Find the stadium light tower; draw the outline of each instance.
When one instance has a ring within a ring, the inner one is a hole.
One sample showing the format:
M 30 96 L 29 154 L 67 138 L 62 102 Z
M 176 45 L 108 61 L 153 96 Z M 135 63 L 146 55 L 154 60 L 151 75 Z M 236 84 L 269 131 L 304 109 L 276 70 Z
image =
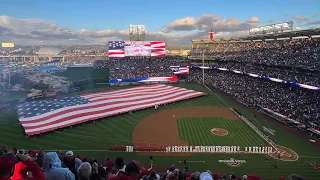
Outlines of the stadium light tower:
M 146 32 L 145 25 L 130 25 L 129 28 L 129 37 L 130 41 L 145 41 L 146 39 Z

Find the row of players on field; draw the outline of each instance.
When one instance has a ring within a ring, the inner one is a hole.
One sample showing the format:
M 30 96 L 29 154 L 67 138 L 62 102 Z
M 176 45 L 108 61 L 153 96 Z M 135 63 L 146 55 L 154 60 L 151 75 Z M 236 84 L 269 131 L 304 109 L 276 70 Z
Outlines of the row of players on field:
M 110 150 L 113 151 L 120 151 L 133 152 L 140 151 L 167 152 L 167 153 L 174 152 L 197 152 L 202 153 L 209 152 L 213 153 L 215 152 L 220 153 L 218 152 L 225 153 L 232 153 L 236 152 L 247 153 L 273 153 L 274 148 L 272 147 L 267 147 L 263 146 L 259 147 L 245 147 L 244 150 L 245 151 L 241 150 L 240 146 L 125 146 L 121 145 L 123 146 L 110 146 Z

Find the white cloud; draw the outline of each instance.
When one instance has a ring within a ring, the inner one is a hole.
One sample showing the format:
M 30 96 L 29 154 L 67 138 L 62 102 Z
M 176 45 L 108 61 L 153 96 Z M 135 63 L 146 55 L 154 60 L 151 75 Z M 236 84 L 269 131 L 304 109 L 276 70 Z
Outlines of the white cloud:
M 0 38 L 4 43 L 5 41 L 14 42 L 19 45 L 63 45 L 76 44 L 80 45 L 85 44 L 106 44 L 107 41 L 119 39 L 124 40 L 128 40 L 129 33 L 128 30 L 114 30 L 110 29 L 102 30 L 90 30 L 84 29 L 73 31 L 65 27 L 62 27 L 50 21 L 38 19 L 22 19 L 6 16 L 0 16 Z M 215 32 L 217 37 L 241 36 L 246 35 L 249 28 L 258 26 L 261 22 L 258 17 L 252 17 L 245 21 L 241 21 L 236 18 L 225 19 L 218 15 L 210 14 L 205 14 L 197 18 L 189 17 L 181 18 L 164 26 L 162 31 L 156 32 L 146 32 L 146 38 L 149 40 L 164 40 L 170 45 L 191 45 L 191 39 L 200 38 L 207 38 L 208 36 L 207 32 L 212 28 Z M 182 34 L 181 31 L 185 31 Z
M 216 32 L 234 32 L 247 30 L 253 27 L 259 26 L 261 22 L 259 18 L 254 16 L 250 18 L 245 21 L 242 21 L 236 18 L 232 18 L 226 19 L 220 16 L 221 15 L 209 14 L 205 14 L 197 18 L 189 17 L 182 18 L 175 21 L 164 26 L 164 32 L 181 31 L 199 30 L 200 31 L 208 31 L 212 29 Z
M 293 18 L 294 20 L 300 22 L 298 21 L 302 22 L 300 21 L 306 22 L 311 21 L 309 19 L 303 16 L 294 16 Z
M 176 31 L 174 30 L 183 31 L 190 31 L 196 29 L 195 26 L 196 23 L 196 19 L 191 17 L 184 17 L 186 18 L 179 19 L 173 22 L 166 25 L 165 27 L 165 29 L 166 27 L 165 32 Z

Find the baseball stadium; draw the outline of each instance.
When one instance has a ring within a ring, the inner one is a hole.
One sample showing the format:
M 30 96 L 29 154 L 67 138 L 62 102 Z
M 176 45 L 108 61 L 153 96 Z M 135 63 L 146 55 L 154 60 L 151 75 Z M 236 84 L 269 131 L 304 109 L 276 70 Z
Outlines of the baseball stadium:
M 41 159 L 47 152 L 55 152 L 62 156 L 67 156 L 85 162 L 92 159 L 106 168 L 108 173 L 120 170 L 109 165 L 108 160 L 117 163 L 119 158 L 129 167 L 134 162 L 139 162 L 141 173 L 148 166 L 163 178 L 170 179 L 171 174 L 179 170 L 188 174 L 186 179 L 199 179 L 199 173 L 205 171 L 211 173 L 213 180 L 225 176 L 253 179 L 276 180 L 285 177 L 301 176 L 311 180 L 320 179 L 318 168 L 320 161 L 320 133 L 319 122 L 320 118 L 319 69 L 320 42 L 317 37 L 320 33 L 320 29 L 314 29 L 295 31 L 260 34 L 256 33 L 249 36 L 233 38 L 215 38 L 212 30 L 208 39 L 193 39 L 189 57 L 166 56 L 166 41 L 146 41 L 146 38 L 130 33 L 130 41 L 108 41 L 108 59 L 91 67 L 67 67 L 64 71 L 54 72 L 56 76 L 62 77 L 74 83 L 67 92 L 59 93 L 45 92 L 24 98 L 18 97 L 11 101 L 3 98 L 0 116 L 0 142 L 2 154 L 14 151 L 29 153 L 30 157 Z M 141 26 L 130 26 L 138 31 Z M 289 23 L 282 27 L 291 27 Z

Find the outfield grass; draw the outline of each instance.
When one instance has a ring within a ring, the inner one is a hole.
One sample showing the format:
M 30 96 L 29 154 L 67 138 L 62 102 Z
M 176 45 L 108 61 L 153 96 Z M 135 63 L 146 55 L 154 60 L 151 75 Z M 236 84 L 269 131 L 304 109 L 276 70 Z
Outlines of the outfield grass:
M 123 156 L 126 160 L 136 159 L 143 163 L 148 163 L 148 157 L 143 157 L 139 156 L 135 153 L 109 153 L 105 151 L 111 145 L 131 145 L 131 133 L 137 123 L 145 117 L 154 113 L 154 109 L 150 108 L 149 109 L 136 112 L 132 114 L 120 115 L 89 123 L 62 130 L 56 131 L 49 134 L 26 138 L 21 128 L 13 109 L 7 109 L 4 111 L 0 112 L 0 145 L 6 145 L 9 147 L 14 147 L 30 149 L 37 149 L 42 148 L 46 150 L 74 150 L 75 153 L 83 156 L 92 157 L 103 159 L 108 156 L 114 158 L 117 156 Z M 320 151 L 308 143 L 303 141 L 291 134 L 289 134 L 280 128 L 272 125 L 263 119 L 257 118 L 257 124 L 276 130 L 275 138 L 279 144 L 292 149 L 298 153 L 300 157 L 298 161 L 294 162 L 279 162 L 279 169 L 275 170 L 271 165 L 272 161 L 267 164 L 263 155 L 213 155 L 197 154 L 187 158 L 188 160 L 199 161 L 206 161 L 206 163 L 191 163 L 188 165 L 190 170 L 199 170 L 210 169 L 214 171 L 224 172 L 228 173 L 233 172 L 241 174 L 253 172 L 270 180 L 278 179 L 282 175 L 287 176 L 292 173 L 298 173 L 303 175 L 310 179 L 320 179 L 314 172 L 308 161 L 316 161 L 320 164 L 320 158 L 309 158 L 312 157 L 320 157 Z M 252 144 L 259 145 L 265 142 L 241 121 L 223 119 L 199 118 L 185 118 L 177 120 L 179 127 L 185 127 L 181 131 L 181 138 L 191 144 L 216 143 L 233 143 L 231 145 L 235 145 L 248 146 Z M 192 84 L 177 84 L 177 86 L 198 90 L 208 93 L 210 95 L 175 103 L 159 109 L 187 106 L 227 106 L 220 100 L 221 96 L 209 91 L 205 88 L 201 86 Z M 167 167 L 174 163 L 179 168 L 183 167 L 182 163 L 177 162 L 183 160 L 183 157 L 154 157 L 155 167 Z M 199 133 L 199 126 L 207 130 L 213 126 L 218 126 L 228 130 L 230 134 L 225 137 L 217 137 L 207 133 Z M 218 163 L 220 159 L 232 158 L 248 161 L 240 167 L 236 168 L 228 167 L 226 164 Z M 253 116 L 253 113 L 242 108 L 232 101 L 224 100 L 229 106 L 238 108 L 241 112 L 249 117 Z M 184 130 L 189 128 L 192 133 L 192 137 L 186 133 Z M 191 138 L 194 136 L 202 136 L 206 140 L 199 140 L 199 137 Z

